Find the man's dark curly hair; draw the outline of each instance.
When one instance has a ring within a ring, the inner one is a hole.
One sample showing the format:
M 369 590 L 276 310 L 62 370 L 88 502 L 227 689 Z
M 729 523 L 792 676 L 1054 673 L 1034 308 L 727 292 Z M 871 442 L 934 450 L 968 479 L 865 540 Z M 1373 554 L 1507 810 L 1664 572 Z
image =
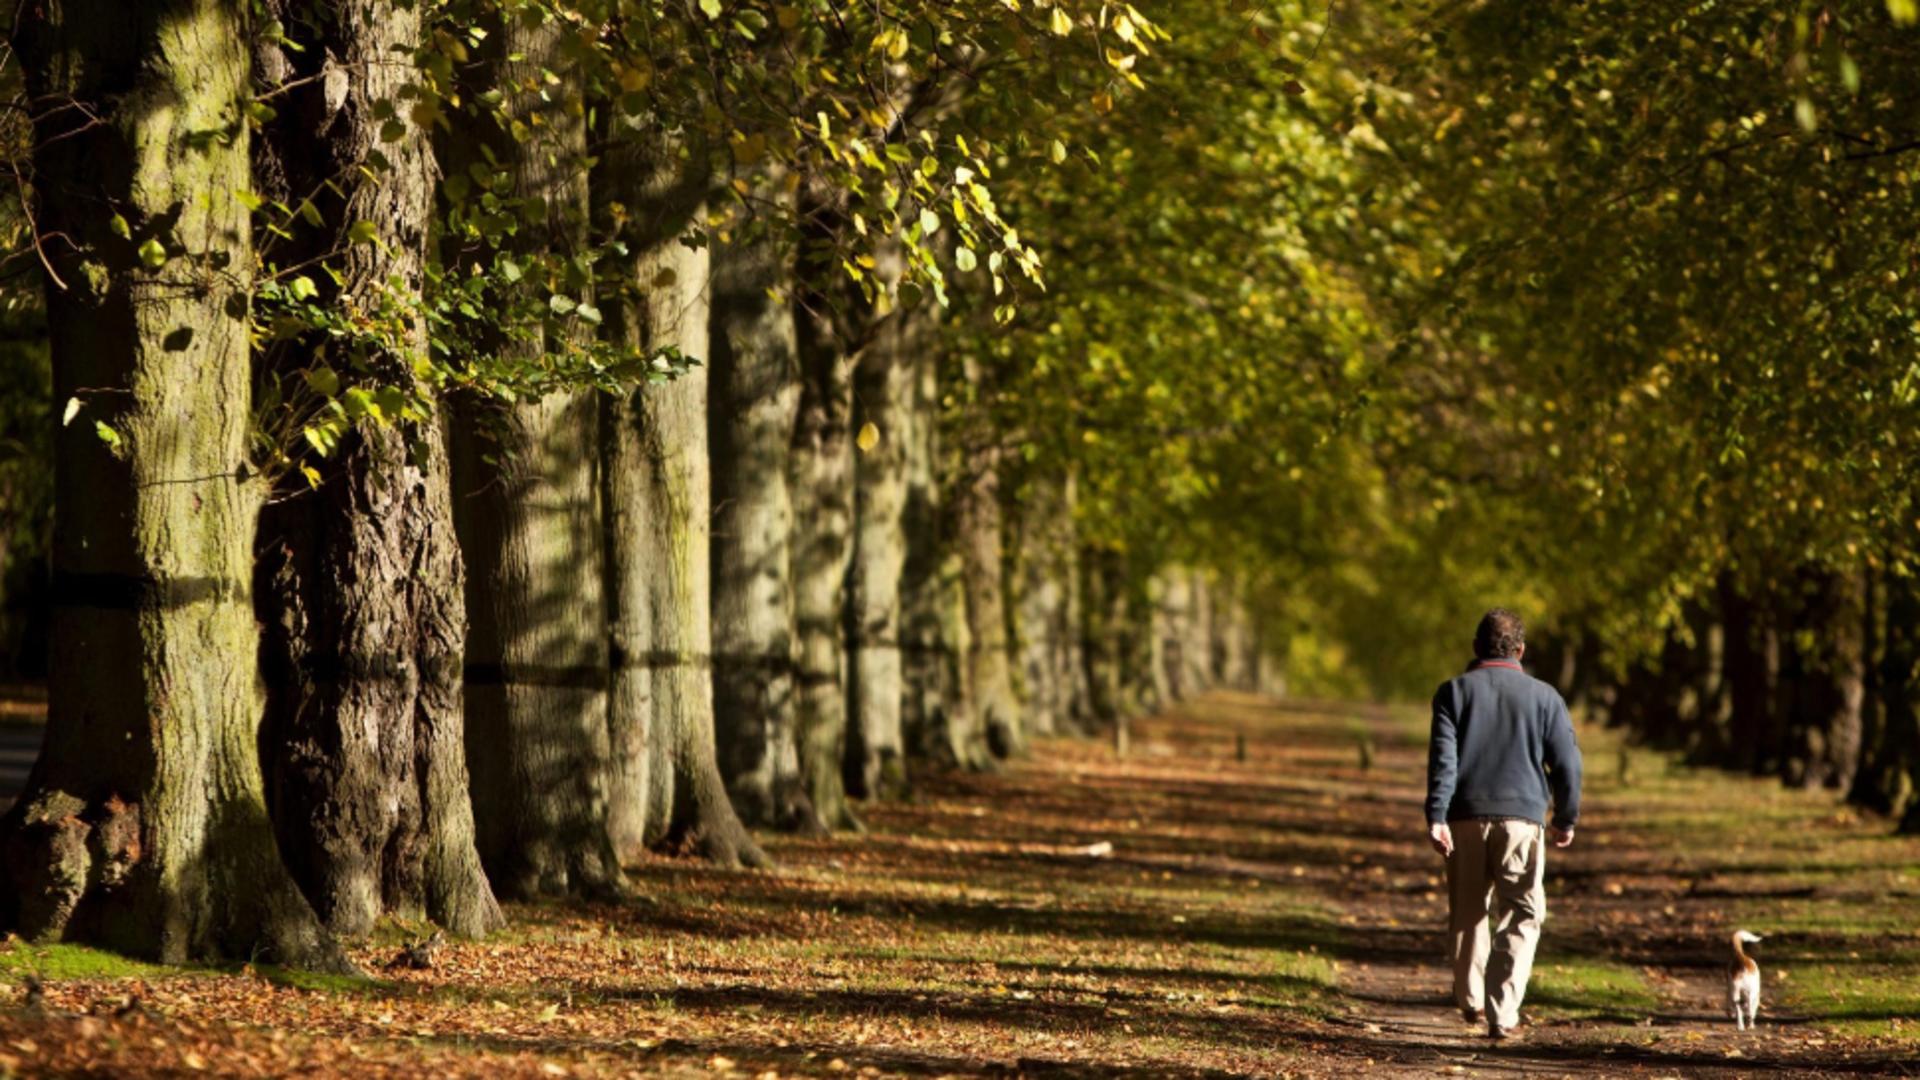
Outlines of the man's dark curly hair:
M 1477 659 L 1486 660 L 1516 657 L 1525 642 L 1525 628 L 1520 616 L 1509 610 L 1497 607 L 1488 611 L 1481 620 L 1475 634 L 1474 649 Z

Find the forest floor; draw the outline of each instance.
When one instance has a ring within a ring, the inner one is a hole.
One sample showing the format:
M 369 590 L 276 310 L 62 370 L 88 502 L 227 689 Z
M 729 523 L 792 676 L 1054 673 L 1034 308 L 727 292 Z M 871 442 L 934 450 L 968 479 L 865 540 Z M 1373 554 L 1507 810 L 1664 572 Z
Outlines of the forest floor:
M 1136 725 L 1127 758 L 1105 743 L 1057 739 L 1000 775 L 929 777 L 915 801 L 868 809 L 866 835 L 771 842 L 780 870 L 724 873 L 664 859 L 635 868 L 636 899 L 602 906 L 513 906 L 511 929 L 486 942 L 447 944 L 430 971 L 387 970 L 407 931 L 395 925 L 356 952 L 371 979 L 318 978 L 262 969 L 184 971 L 146 967 L 78 948 L 0 944 L 0 1067 L 23 1075 L 904 1076 L 1171 1077 L 1502 1074 L 1683 1076 L 1920 1075 L 1920 844 L 1841 808 L 1831 796 L 1690 768 L 1587 729 L 1588 807 L 1575 848 L 1549 856 L 1550 918 L 1527 1007 L 1531 1034 L 1517 1045 L 1494 1045 L 1455 1018 L 1442 959 L 1444 899 L 1420 819 L 1425 719 L 1417 709 L 1291 703 L 1217 694 Z M 1765 934 L 1766 1004 L 1759 1031 L 1737 1034 L 1718 1008 L 1725 938 L 1738 926 Z M 44 1000 L 26 1003 L 29 972 L 44 982 Z

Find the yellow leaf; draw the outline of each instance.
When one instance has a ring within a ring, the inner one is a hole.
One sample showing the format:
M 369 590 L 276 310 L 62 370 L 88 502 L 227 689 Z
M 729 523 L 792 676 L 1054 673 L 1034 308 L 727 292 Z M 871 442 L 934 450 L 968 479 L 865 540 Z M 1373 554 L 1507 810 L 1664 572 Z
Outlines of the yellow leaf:
M 1072 32 L 1072 21 L 1065 11 L 1056 6 L 1051 13 L 1050 26 L 1052 33 L 1059 36 L 1066 36 Z
M 859 431 L 856 440 L 856 445 L 861 452 L 870 452 L 878 445 L 880 438 L 880 431 L 873 422 L 866 422 Z

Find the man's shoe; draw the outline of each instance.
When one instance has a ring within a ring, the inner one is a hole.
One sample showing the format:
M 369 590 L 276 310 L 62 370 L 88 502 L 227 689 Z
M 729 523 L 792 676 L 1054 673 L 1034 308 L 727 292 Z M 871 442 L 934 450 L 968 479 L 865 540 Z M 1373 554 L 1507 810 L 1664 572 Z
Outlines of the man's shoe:
M 1496 1023 L 1489 1024 L 1488 1035 L 1491 1040 L 1498 1042 L 1518 1040 L 1524 1036 L 1525 1029 L 1523 1024 L 1517 1023 L 1510 1027 L 1504 1027 Z
M 1479 1025 L 1483 1020 L 1483 1011 L 1477 1008 L 1463 1007 L 1460 1011 L 1464 1022 L 1470 1025 Z

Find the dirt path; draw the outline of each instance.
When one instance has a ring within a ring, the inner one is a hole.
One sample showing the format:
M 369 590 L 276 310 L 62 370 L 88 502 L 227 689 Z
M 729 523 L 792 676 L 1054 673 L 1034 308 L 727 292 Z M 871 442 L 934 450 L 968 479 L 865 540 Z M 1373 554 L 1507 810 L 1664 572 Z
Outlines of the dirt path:
M 188 971 L 144 967 L 86 950 L 1 941 L 0 1075 L 627 1077 L 1080 1077 L 1113 1080 L 1536 1074 L 1586 1076 L 1912 1075 L 1920 991 L 1920 845 L 1843 812 L 1829 795 L 1784 792 L 1775 783 L 1687 771 L 1584 731 L 1590 778 L 1579 844 L 1550 858 L 1550 918 L 1527 1004 L 1535 1031 L 1521 1046 L 1497 1048 L 1453 1018 L 1442 961 L 1441 867 L 1421 835 L 1424 730 L 1420 712 L 1212 696 L 1137 725 L 1127 758 L 1101 740 L 1050 740 L 1000 774 L 924 776 L 913 800 L 866 808 L 867 834 L 814 840 L 767 838 L 781 865 L 775 872 L 719 871 L 664 857 L 632 868 L 637 898 L 613 905 L 515 905 L 510 929 L 487 942 L 446 944 L 430 971 L 386 969 L 407 928 L 391 927 L 355 954 L 377 980 L 313 979 L 258 970 Z M 1714 1006 L 1719 943 L 1738 925 L 1768 934 L 1768 1005 L 1760 1032 L 1737 1036 Z

